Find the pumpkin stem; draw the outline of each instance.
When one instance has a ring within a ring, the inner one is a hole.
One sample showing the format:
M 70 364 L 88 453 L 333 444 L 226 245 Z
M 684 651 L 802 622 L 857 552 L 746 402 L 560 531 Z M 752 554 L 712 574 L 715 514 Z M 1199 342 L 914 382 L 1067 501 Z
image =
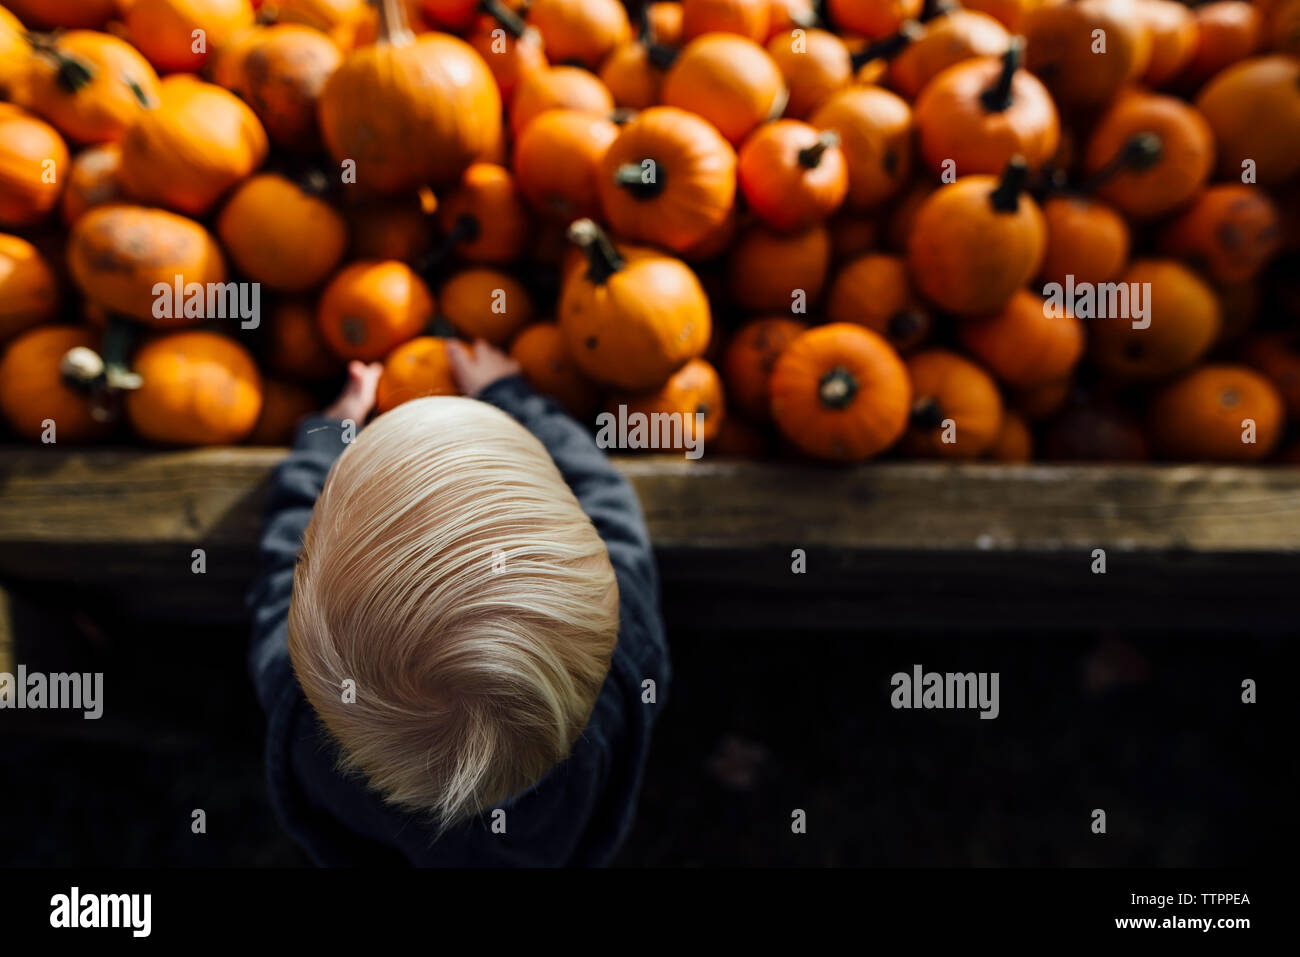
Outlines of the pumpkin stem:
M 996 83 L 980 95 L 980 101 L 985 110 L 992 113 L 1004 112 L 1013 104 L 1012 85 L 1015 74 L 1020 67 L 1024 46 L 1023 38 L 1017 36 L 1012 38 L 1002 58 L 1002 67 Z
M 667 70 L 676 59 L 679 51 L 675 48 L 659 43 L 652 26 L 649 12 L 650 0 L 645 0 L 641 5 L 640 21 L 638 32 L 638 43 L 645 48 L 647 58 L 651 65 L 660 70 Z
M 587 279 L 593 283 L 599 285 L 604 283 L 617 272 L 624 268 L 625 262 L 607 236 L 593 220 L 584 218 L 575 221 L 568 227 L 567 238 L 585 252 L 588 263 Z
M 129 369 L 127 358 L 136 336 L 132 323 L 110 312 L 100 354 L 87 347 L 75 347 L 61 357 L 59 365 L 60 376 L 64 383 L 90 396 L 92 417 L 98 422 L 113 422 L 119 416 L 119 396 L 121 392 L 139 389 L 143 384 L 142 378 Z
M 127 86 L 135 97 L 142 108 L 148 109 L 152 109 L 155 105 L 138 81 L 133 77 L 128 74 L 124 73 L 121 76 L 122 82 Z
M 932 397 L 927 396 L 918 399 L 914 402 L 911 412 L 910 421 L 913 426 L 920 429 L 929 430 L 939 428 L 942 424 L 945 417 L 937 401 Z
M 522 39 L 528 29 L 527 23 L 514 10 L 507 6 L 500 0 L 479 0 L 478 6 L 483 13 L 491 17 L 504 29 L 516 39 Z
M 648 158 L 639 163 L 625 163 L 618 167 L 614 174 L 614 180 L 616 184 L 632 193 L 635 199 L 650 200 L 657 196 L 664 188 L 663 171 L 654 160 Z M 644 164 L 650 163 L 649 168 Z
M 95 78 L 96 70 L 95 65 L 81 57 L 66 52 L 58 48 L 58 38 L 55 34 L 28 32 L 24 37 L 34 53 L 51 61 L 56 69 L 55 80 L 61 89 L 68 93 L 76 93 L 91 82 Z
M 1157 133 L 1147 131 L 1135 134 L 1123 146 L 1111 160 L 1098 170 L 1082 187 L 1082 192 L 1092 192 L 1124 170 L 1146 171 L 1152 169 L 1163 157 L 1163 141 Z
M 824 406 L 835 409 L 843 409 L 852 403 L 858 392 L 859 386 L 856 377 L 844 366 L 835 366 L 822 377 L 819 383 L 819 398 Z
M 378 26 L 376 44 L 387 44 L 395 46 L 404 46 L 414 42 L 414 35 L 409 26 L 403 0 L 378 0 Z
M 851 56 L 851 66 L 855 73 L 868 63 L 877 59 L 891 59 L 901 53 L 906 47 L 920 38 L 924 32 L 923 28 L 916 20 L 906 20 L 895 34 L 885 37 L 870 44 Z
M 798 163 L 808 169 L 815 169 L 820 163 L 825 152 L 840 145 L 840 138 L 837 132 L 833 130 L 826 130 L 821 133 L 816 143 L 799 151 L 798 156 Z
M 995 210 L 1006 213 L 1016 212 L 1019 208 L 1019 197 L 1026 188 L 1029 180 L 1029 169 L 1023 157 L 1016 155 L 1010 159 L 998 185 L 990 195 L 990 203 Z
M 955 0 L 925 0 L 923 7 L 918 19 L 923 23 L 927 22 L 940 16 L 946 15 L 959 7 Z

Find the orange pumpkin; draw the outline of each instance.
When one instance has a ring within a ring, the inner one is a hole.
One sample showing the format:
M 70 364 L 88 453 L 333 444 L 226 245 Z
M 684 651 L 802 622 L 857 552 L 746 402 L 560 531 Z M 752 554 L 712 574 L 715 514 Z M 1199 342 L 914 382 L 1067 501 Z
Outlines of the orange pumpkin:
M 799 32 L 787 31 L 774 35 L 767 44 L 767 52 L 782 73 L 789 93 L 784 116 L 804 120 L 835 93 L 849 85 L 853 77 L 852 59 L 848 49 L 840 38 L 825 30 L 800 28 Z
M 644 111 L 624 126 L 618 137 L 606 152 L 599 181 L 602 208 L 607 222 L 617 234 L 632 241 L 660 245 L 675 252 L 685 252 L 716 233 L 724 225 L 735 204 L 737 155 L 709 123 L 686 111 L 670 107 L 657 107 Z
M 905 101 L 889 91 L 875 87 L 850 87 L 835 94 L 813 113 L 809 122 L 818 129 L 836 130 L 849 168 L 849 206 L 861 210 L 870 209 L 894 195 L 908 179 L 911 170 L 913 122 L 912 111 Z
M 619 135 L 618 127 L 608 119 L 573 110 L 556 109 L 545 112 L 531 122 L 517 141 L 515 149 L 514 170 L 520 190 L 536 211 L 567 223 L 574 219 L 598 215 L 600 203 L 598 184 L 606 151 Z
M 297 24 L 283 24 L 256 31 L 256 36 L 243 53 L 236 92 L 249 104 L 262 122 L 272 142 L 284 149 L 307 152 L 319 149 L 320 137 L 317 119 L 317 102 L 327 80 L 341 62 L 342 56 L 336 44 L 318 30 Z
M 61 212 L 64 225 L 71 225 L 89 208 L 123 200 L 120 180 L 121 148 L 113 142 L 84 149 L 73 158 L 61 201 Z
M 1281 248 L 1282 232 L 1278 210 L 1266 193 L 1256 187 L 1230 183 L 1210 187 L 1201 193 L 1187 210 L 1166 227 L 1162 238 L 1161 249 L 1165 254 L 1186 260 L 1195 268 L 1217 282 L 1239 282 L 1255 277 Z
M 827 0 L 826 13 L 830 20 L 840 31 L 859 34 L 872 39 L 879 39 L 897 32 L 905 21 L 919 18 L 924 0 Z
M 408 341 L 394 349 L 385 361 L 376 395 L 376 412 L 384 413 L 407 401 L 428 396 L 459 394 L 447 353 L 447 339 L 433 336 L 419 336 Z
M 646 109 L 659 103 L 664 70 L 660 64 L 668 62 L 675 53 L 665 48 L 654 47 L 642 39 L 620 45 L 604 60 L 598 77 L 609 91 L 617 107 L 636 110 Z
M 458 255 L 468 261 L 502 264 L 514 261 L 521 255 L 530 235 L 529 217 L 513 174 L 501 166 L 485 163 L 476 163 L 467 168 L 457 188 L 440 203 L 438 213 L 440 223 Z
M 805 324 L 786 317 L 775 316 L 752 319 L 744 325 L 729 339 L 722 358 L 722 370 L 731 404 L 740 412 L 754 422 L 762 423 L 770 420 L 770 402 L 769 379 L 776 361 L 786 346 L 805 331 Z
M 599 405 L 599 394 L 595 386 L 583 376 L 573 359 L 558 322 L 548 321 L 530 325 L 518 334 L 511 345 L 510 357 L 520 364 L 524 376 L 535 391 L 557 399 L 576 419 L 588 421 Z
M 838 134 L 830 131 L 819 131 L 797 120 L 779 120 L 761 127 L 745 141 L 738 158 L 738 178 L 740 187 L 751 209 L 769 226 L 780 231 L 799 231 L 828 218 L 844 202 L 848 187 L 846 162 L 839 148 Z
M 239 30 L 251 26 L 254 21 L 254 12 L 248 0 L 132 0 L 123 7 L 127 38 L 159 71 L 196 73 L 202 70 L 211 54 Z M 197 42 L 196 37 L 202 37 L 203 43 Z
M 883 338 L 860 326 L 834 323 L 808 330 L 788 345 L 777 359 L 769 380 L 772 418 L 785 438 L 806 454 L 833 461 L 860 462 L 883 451 L 899 439 L 907 428 L 911 405 L 911 381 L 905 364 Z
M 345 267 L 327 285 L 318 303 L 317 320 L 323 336 L 332 351 L 342 359 L 372 361 L 381 359 L 396 347 L 420 334 L 434 316 L 434 301 L 423 281 L 406 264 L 396 261 L 361 261 Z
M 426 263 L 433 252 L 434 219 L 416 195 L 379 201 L 369 200 L 347 209 L 348 232 L 350 237 L 348 259 L 383 260 L 396 259 L 412 266 Z
M 541 33 L 548 57 L 554 63 L 577 63 L 594 70 L 611 51 L 631 38 L 631 29 L 625 8 L 619 0 L 534 0 L 527 8 L 527 21 Z
M 101 27 L 116 14 L 116 0 L 8 0 L 8 7 L 20 19 L 31 27 L 47 29 L 62 28 L 69 29 L 78 28 L 88 29 Z
M 18 436 L 29 441 L 51 440 L 58 443 L 79 443 L 101 438 L 109 432 L 109 426 L 94 415 L 88 393 L 66 382 L 62 370 L 63 357 L 74 348 L 93 349 L 98 346 L 98 335 L 90 328 L 67 325 L 46 325 L 30 329 L 17 336 L 0 355 L 0 412 Z
M 1197 18 L 1188 7 L 1174 0 L 1138 0 L 1134 12 L 1150 34 L 1152 49 L 1150 59 L 1142 78 L 1145 83 L 1157 87 L 1165 85 L 1176 78 L 1190 63 L 1197 49 L 1198 37 Z
M 335 269 L 347 247 L 347 226 L 342 216 L 332 207 L 297 184 L 277 174 L 260 174 L 245 180 L 233 193 L 217 219 L 216 232 L 238 269 L 250 278 L 278 291 L 300 292 L 318 285 Z
M 1196 6 L 1193 10 L 1197 35 L 1192 55 L 1178 79 L 1182 89 L 1195 89 L 1226 68 L 1247 58 L 1259 50 L 1262 38 L 1262 23 L 1258 12 L 1253 4 L 1239 0 L 1220 0 Z
M 503 102 L 508 103 L 523 79 L 535 72 L 546 69 L 548 65 L 540 33 L 534 28 L 530 27 L 516 14 L 503 10 L 496 3 L 485 4 L 490 15 L 479 19 L 478 26 L 468 35 L 468 42 L 482 58 L 494 76 Z
M 145 111 L 123 138 L 120 178 L 127 193 L 142 203 L 161 205 L 192 216 L 204 216 L 230 188 L 260 166 L 269 150 L 265 131 L 249 106 L 228 91 L 185 74 L 175 74 L 161 82 L 158 107 Z
M 662 442 L 663 431 L 656 416 L 670 415 L 668 435 L 675 438 L 677 434 L 672 423 L 676 422 L 685 448 L 712 441 L 717 435 L 726 416 L 723 385 L 716 370 L 701 357 L 687 360 L 659 389 L 640 393 L 613 393 L 608 400 L 605 409 L 618 418 L 621 406 L 625 406 L 627 416 L 644 415 L 651 431 Z M 659 451 L 665 447 L 659 443 Z
M 988 175 L 969 175 L 936 190 L 917 211 L 909 243 L 908 261 L 914 283 L 927 299 L 949 312 L 965 316 L 987 315 L 1003 308 L 1014 293 L 1039 271 L 1045 248 L 1045 222 L 1036 202 L 1022 193 L 1029 172 L 1023 163 L 1012 162 L 1000 180 Z
M 673 0 L 657 0 L 646 4 L 643 9 L 643 15 L 648 21 L 648 29 L 656 42 L 672 47 L 680 46 L 683 40 L 683 31 L 684 11 L 681 3 Z
M 1065 286 L 1068 276 L 1074 276 L 1074 282 L 1096 284 L 1110 281 L 1117 277 L 1127 263 L 1130 249 L 1130 234 L 1126 221 L 1112 209 L 1104 204 L 1084 196 L 1056 196 L 1046 200 L 1042 207 L 1047 230 L 1046 250 L 1038 276 L 1043 284 L 1058 283 Z
M 1098 123 L 1087 146 L 1084 164 L 1098 186 L 1097 193 L 1132 219 L 1147 220 L 1166 214 L 1188 202 L 1205 184 L 1214 166 L 1214 145 L 1210 127 L 1195 109 L 1174 97 L 1133 92 L 1120 97 Z
M 11 91 L 14 101 L 45 118 L 67 138 L 79 143 L 99 143 L 119 140 L 144 109 L 157 102 L 159 81 L 151 65 L 131 45 L 109 34 L 76 30 L 37 41 L 28 66 Z
M 891 87 L 909 100 L 915 100 L 930 81 L 950 66 L 975 58 L 1001 56 L 1008 48 L 1012 38 L 997 19 L 985 13 L 952 7 L 943 10 L 940 15 L 926 22 L 922 34 L 910 42 L 889 64 L 889 82 Z
M 0 103 L 0 227 L 19 228 L 33 226 L 41 222 L 57 203 L 68 170 L 69 156 L 66 145 L 53 127 L 16 106 Z
M 133 368 L 143 381 L 139 388 L 126 393 L 125 406 L 127 418 L 134 431 L 147 442 L 166 445 L 221 445 L 238 443 L 251 433 L 257 422 L 262 406 L 262 378 L 251 356 L 239 343 L 227 337 L 204 331 L 184 331 L 161 335 L 145 343 L 134 356 Z
M 576 110 L 608 118 L 616 106 L 611 92 L 597 76 L 579 67 L 560 65 L 537 71 L 528 75 L 520 84 L 511 105 L 510 114 L 511 131 L 516 137 L 538 116 L 547 110 L 556 109 Z
M 70 274 L 87 299 L 103 308 L 154 326 L 171 327 L 189 324 L 208 316 L 208 304 L 213 298 L 211 285 L 226 281 L 226 270 L 219 244 L 198 222 L 163 210 L 117 204 L 95 207 L 80 217 L 69 231 L 67 258 Z M 193 296 L 193 283 L 203 288 L 204 296 Z M 177 276 L 181 285 L 181 296 L 176 295 Z
M 1108 102 L 1125 86 L 1142 76 L 1151 58 L 1151 36 L 1138 17 L 1135 0 L 1058 0 L 1039 5 L 1024 17 L 1023 30 L 1027 43 L 1027 67 L 1043 80 L 1062 109 L 1100 106 Z
M 559 306 L 559 322 L 572 357 L 583 373 L 595 381 L 631 392 L 658 389 L 685 362 L 702 354 L 710 339 L 711 321 L 708 301 L 693 271 L 682 262 L 646 248 L 613 244 L 591 220 L 579 220 L 570 227 L 569 238 L 584 251 L 584 259 L 570 261 L 564 271 Z
M 299 421 L 317 409 L 316 399 L 308 390 L 299 385 L 281 380 L 265 378 L 263 382 L 263 400 L 261 410 L 254 428 L 245 440 L 247 444 L 258 446 L 280 446 L 292 443 Z
M 456 273 L 442 286 L 438 296 L 441 314 L 449 320 L 459 334 L 470 340 L 482 339 L 502 348 L 518 331 L 533 319 L 534 307 L 531 298 L 522 284 L 506 273 L 484 268 L 469 268 Z
M 798 233 L 776 233 L 756 224 L 744 231 L 732 247 L 727 264 L 727 288 L 733 303 L 743 309 L 756 312 L 782 313 L 803 312 L 820 300 L 830 266 L 831 250 L 829 235 L 824 226 L 817 225 Z
M 1013 43 L 1001 59 L 985 57 L 964 61 L 943 71 L 926 86 L 915 106 L 915 118 L 923 159 L 938 173 L 954 167 L 960 176 L 973 173 L 998 174 L 1013 156 L 1021 156 L 1033 170 L 1039 168 L 1056 153 L 1061 135 L 1056 110 L 1044 85 L 1031 74 L 1019 68 L 1020 46 Z
M 1140 317 L 1131 299 L 1128 309 L 1107 309 L 1107 315 L 1088 320 L 1091 353 L 1095 363 L 1106 373 L 1120 380 L 1149 381 L 1166 377 L 1187 369 L 1201 359 L 1217 339 L 1221 325 L 1221 308 L 1212 288 L 1181 264 L 1171 260 L 1148 259 L 1135 261 L 1120 278 L 1120 285 L 1128 290 L 1140 290 L 1145 302 L 1146 315 Z
M 1073 371 L 1084 351 L 1084 330 L 1070 309 L 1051 310 L 1040 296 L 1027 290 L 1017 290 L 1000 313 L 988 317 L 963 321 L 958 330 L 961 343 L 970 354 L 981 361 L 1003 384 L 1016 389 L 1029 389 L 1065 380 Z
M 909 454 L 927 458 L 976 459 L 985 453 L 996 439 L 1001 428 L 1003 415 L 1002 401 L 994 380 L 977 365 L 948 350 L 932 349 L 917 353 L 907 359 L 907 370 L 911 380 L 913 397 L 908 429 L 903 440 L 903 450 Z
M 1260 461 L 1270 455 L 1281 440 L 1285 415 L 1282 398 L 1267 378 L 1242 366 L 1215 364 L 1201 367 L 1172 383 L 1155 396 L 1149 409 L 1148 426 L 1154 444 L 1165 457 L 1177 460 L 1202 460 L 1232 462 Z
M 963 0 L 962 7 L 968 10 L 985 13 L 997 20 L 1009 31 L 1016 33 L 1023 32 L 1024 21 L 1029 12 L 1043 4 L 1043 0 Z
M 469 164 L 493 151 L 501 140 L 501 99 L 493 76 L 477 53 L 461 39 L 440 33 L 412 34 L 398 0 L 380 0 L 381 28 L 377 44 L 350 52 L 326 82 L 318 97 L 318 114 L 322 138 L 337 163 L 354 162 L 355 182 L 369 192 L 397 192 L 427 183 L 435 187 L 456 182 Z
M 1287 416 L 1300 419 L 1300 338 L 1294 330 L 1257 335 L 1246 343 L 1242 351 L 1242 358 L 1249 365 L 1264 374 L 1273 384 L 1283 399 Z
M 13 13 L 0 6 L 0 97 L 9 96 L 11 86 L 22 77 L 27 68 L 27 61 L 30 54 L 30 47 L 24 26 Z
M 313 27 L 330 36 L 342 52 L 351 51 L 360 41 L 372 42 L 373 38 L 361 34 L 377 32 L 375 12 L 366 0 L 275 0 L 274 4 L 267 3 L 262 6 L 273 10 L 275 22 L 302 24 Z
M 1222 71 L 1206 85 L 1196 99 L 1196 106 L 1212 129 L 1217 151 L 1217 170 L 1222 178 L 1240 181 L 1249 168 L 1258 183 L 1269 186 L 1280 185 L 1300 171 L 1300 61 L 1284 55 L 1270 55 L 1245 60 Z
M 712 123 L 733 146 L 738 146 L 759 124 L 782 114 L 788 95 L 782 73 L 764 48 L 751 40 L 730 34 L 706 34 L 688 43 L 668 70 L 662 84 L 661 97 L 663 104 L 692 111 Z
M 17 236 L 0 234 L 0 344 L 31 327 L 50 320 L 57 314 L 60 301 L 60 292 L 57 278 L 50 264 L 32 244 Z
M 1022 464 L 1030 462 L 1033 458 L 1034 452 L 1033 436 L 1025 419 L 1015 412 L 1004 408 L 1002 423 L 997 435 L 986 451 L 985 457 L 994 461 L 1006 464 Z
M 771 13 L 769 0 L 682 0 L 682 38 L 689 41 L 708 33 L 723 33 L 739 35 L 758 43 L 764 43 L 770 35 Z
M 316 318 L 316 310 L 310 301 L 295 298 L 281 300 L 273 305 L 268 315 L 266 360 L 269 368 L 279 375 L 300 381 L 312 382 L 338 376 L 344 371 L 344 362 L 333 353 L 325 341 Z
M 919 299 L 908 276 L 906 264 L 902 257 L 884 254 L 868 253 L 847 264 L 836 277 L 830 289 L 826 312 L 829 321 L 839 323 L 855 323 L 866 327 L 886 338 L 895 349 L 904 353 L 914 349 L 928 338 L 934 323 L 932 314 Z

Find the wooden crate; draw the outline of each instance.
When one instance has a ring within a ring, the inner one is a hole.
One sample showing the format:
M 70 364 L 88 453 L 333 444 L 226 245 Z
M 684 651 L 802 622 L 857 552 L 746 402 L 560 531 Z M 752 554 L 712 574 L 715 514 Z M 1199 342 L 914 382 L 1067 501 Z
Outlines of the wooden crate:
M 1076 629 L 1290 632 L 1295 627 L 1294 592 L 1300 577 L 1300 469 L 1193 466 L 1019 466 L 880 463 L 849 469 L 651 457 L 615 460 L 639 492 L 659 558 L 667 607 L 702 629 L 724 631 L 752 628 L 998 632 L 1043 636 Z M 242 596 L 252 570 L 265 488 L 283 450 L 226 448 L 171 452 L 130 449 L 61 450 L 0 448 L 0 584 L 59 585 L 128 613 L 169 620 L 241 621 Z M 206 550 L 206 575 L 191 572 L 195 548 Z M 795 548 L 806 552 L 806 573 L 791 571 Z M 1096 548 L 1106 551 L 1106 574 L 1092 572 Z

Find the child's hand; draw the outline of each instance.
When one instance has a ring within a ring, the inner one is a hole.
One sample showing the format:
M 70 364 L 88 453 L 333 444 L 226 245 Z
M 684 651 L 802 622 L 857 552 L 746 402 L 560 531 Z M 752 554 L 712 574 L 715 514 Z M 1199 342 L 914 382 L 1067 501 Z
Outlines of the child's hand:
M 495 347 L 480 338 L 471 347 L 457 340 L 448 341 L 447 349 L 453 377 L 461 393 L 473 398 L 495 382 L 521 372 L 521 366 Z
M 363 423 L 374 406 L 378 382 L 383 370 L 381 362 L 365 363 L 354 360 L 348 364 L 348 379 L 338 398 L 321 413 L 328 418 L 342 420 L 350 419 L 359 425 Z

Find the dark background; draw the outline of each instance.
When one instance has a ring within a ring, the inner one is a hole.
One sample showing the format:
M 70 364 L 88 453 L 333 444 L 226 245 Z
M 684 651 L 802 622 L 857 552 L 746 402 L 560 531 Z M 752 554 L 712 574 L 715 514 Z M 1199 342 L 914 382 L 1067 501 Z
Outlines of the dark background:
M 1295 788 L 1293 642 L 1243 634 L 1202 637 L 1095 635 L 936 637 L 820 634 L 810 606 L 807 630 L 786 634 L 700 634 L 680 608 L 669 619 L 676 677 L 657 734 L 636 825 L 619 858 L 621 865 L 1247 866 L 1288 861 Z M 26 592 L 13 596 L 17 620 L 40 608 L 41 627 L 21 629 L 16 659 L 34 670 L 103 670 L 108 708 L 99 722 L 54 712 L 5 712 L 0 726 L 0 866 L 303 865 L 308 861 L 278 829 L 266 800 L 261 763 L 263 722 L 244 670 L 245 632 L 227 627 L 146 625 L 77 608 L 76 595 Z M 919 663 L 931 671 L 1000 671 L 1001 716 L 981 721 L 975 711 L 894 711 L 889 705 L 889 676 Z M 1247 676 L 1259 682 L 1260 704 L 1242 705 L 1240 683 Z M 795 807 L 808 812 L 808 834 L 792 835 L 789 816 Z M 190 834 L 192 809 L 207 811 L 208 834 Z M 1091 810 L 1106 809 L 1108 834 L 1091 834 Z

